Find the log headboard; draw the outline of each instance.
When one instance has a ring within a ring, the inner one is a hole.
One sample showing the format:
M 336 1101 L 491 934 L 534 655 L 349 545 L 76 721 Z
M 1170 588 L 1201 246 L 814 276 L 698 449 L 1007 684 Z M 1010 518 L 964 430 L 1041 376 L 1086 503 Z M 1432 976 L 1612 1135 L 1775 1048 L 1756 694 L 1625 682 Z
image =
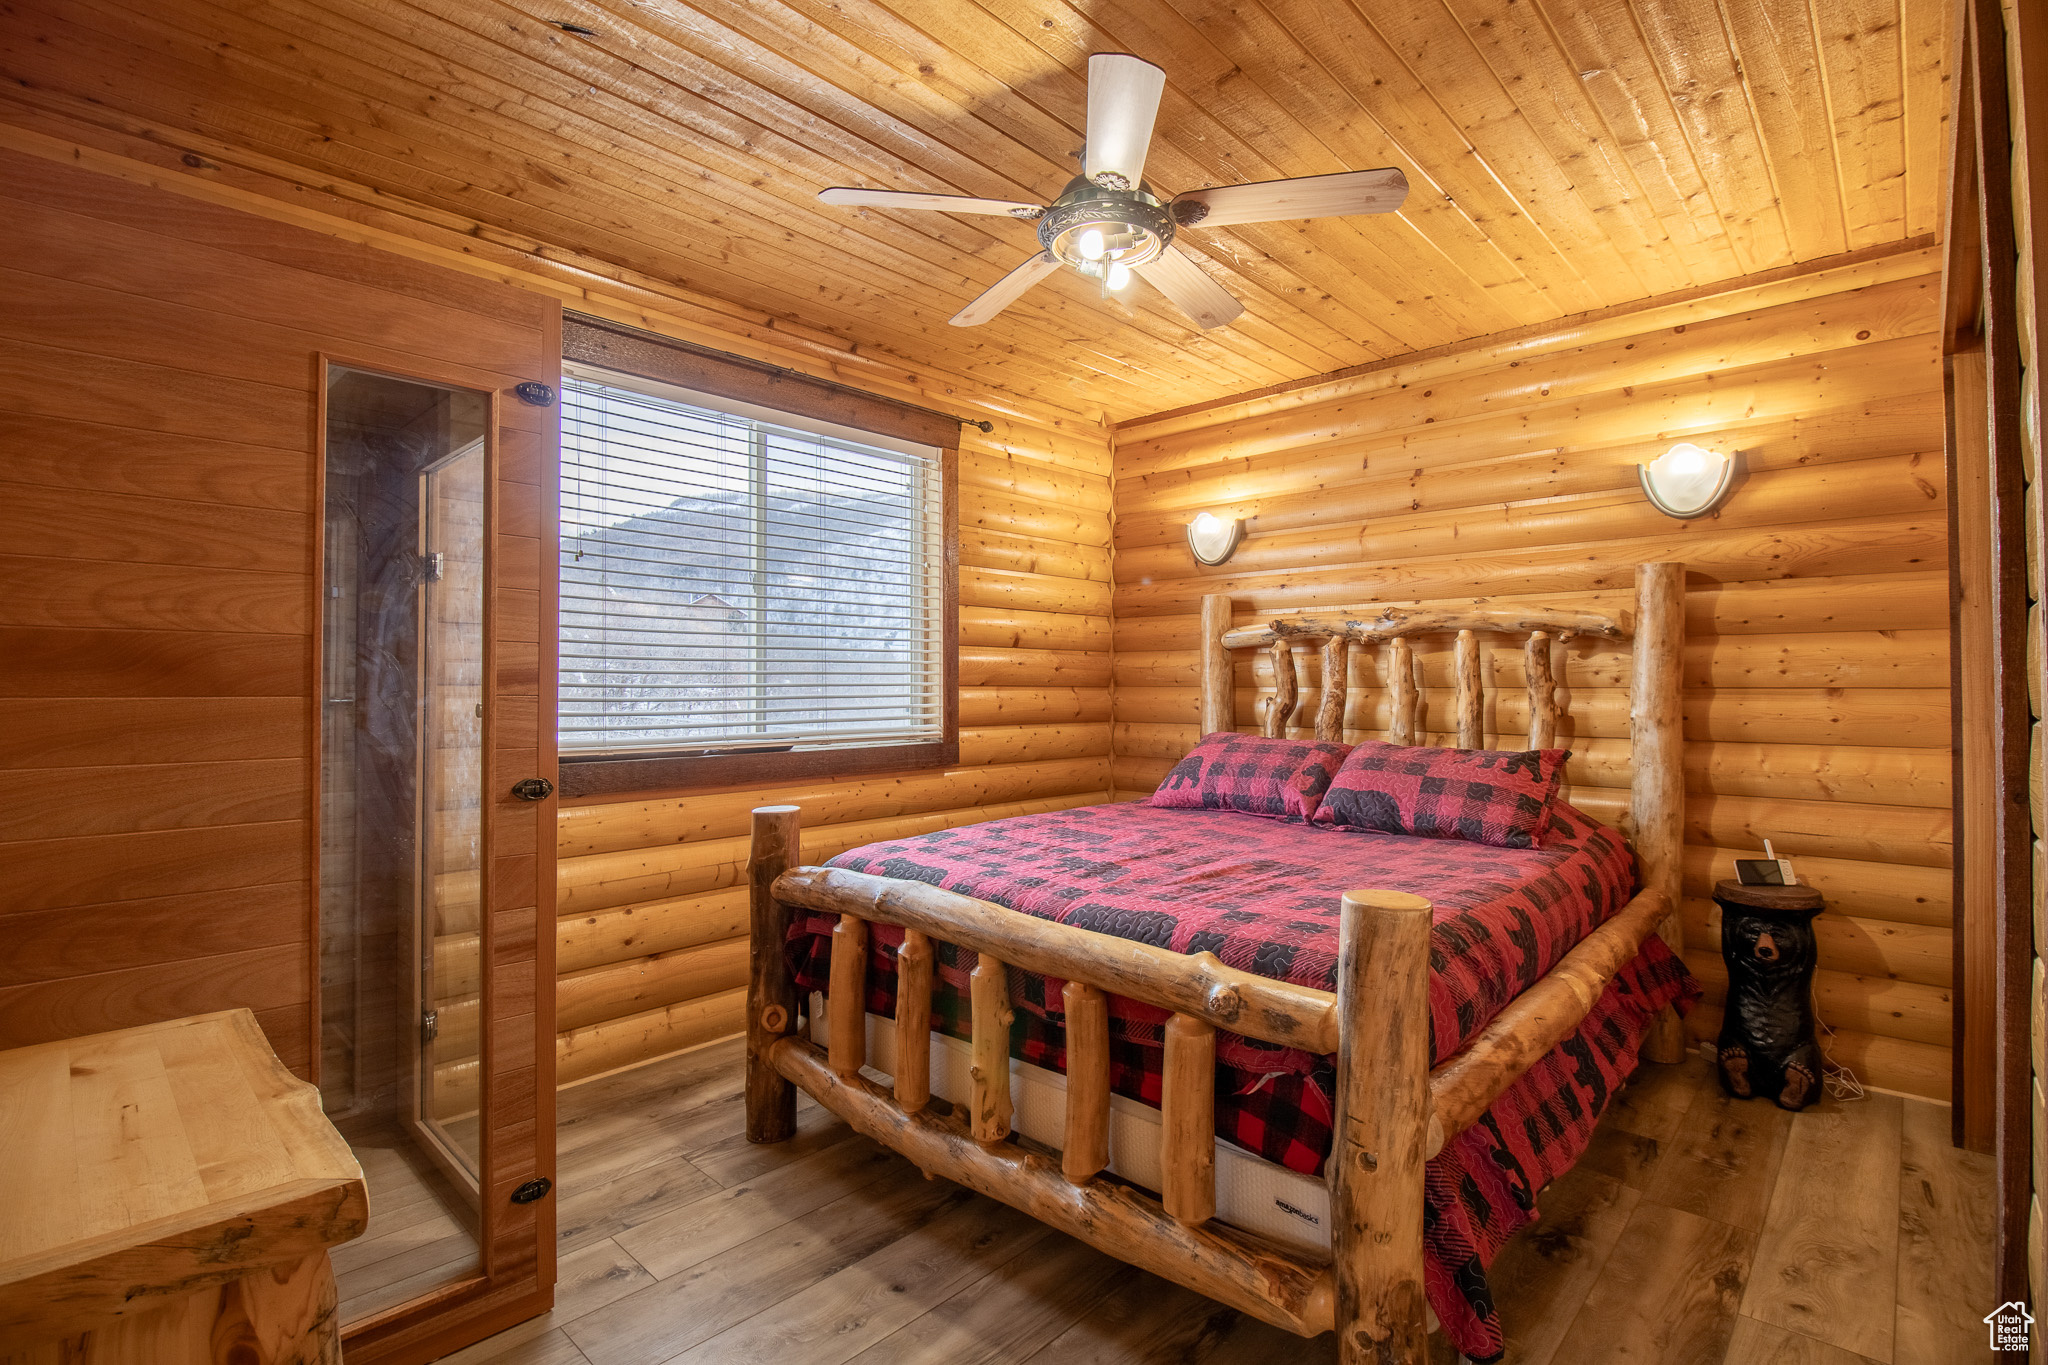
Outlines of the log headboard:
M 1481 602 L 1389 608 L 1374 614 L 1292 615 L 1237 626 L 1231 597 L 1213 594 L 1202 599 L 1201 733 L 1236 730 L 1235 650 L 1270 649 L 1274 690 L 1262 718 L 1266 735 L 1286 734 L 1301 697 L 1293 650 L 1301 644 L 1320 647 L 1322 687 L 1313 722 L 1317 739 L 1344 740 L 1350 650 L 1379 646 L 1387 650 L 1389 717 L 1385 738 L 1401 745 L 1422 743 L 1418 681 L 1410 640 L 1421 635 L 1454 634 L 1456 744 L 1473 749 L 1484 745 L 1484 637 L 1519 637 L 1526 667 L 1528 706 L 1527 746 L 1553 747 L 1559 714 L 1552 645 L 1580 635 L 1633 641 L 1628 705 L 1632 769 L 1628 810 L 1620 822 L 1642 865 L 1643 886 L 1665 892 L 1674 908 L 1679 904 L 1684 788 L 1681 695 L 1684 615 L 1684 565 L 1666 562 L 1637 565 L 1634 611 L 1625 617 L 1561 608 L 1488 606 Z M 1675 912 L 1661 932 L 1676 950 L 1681 939 Z

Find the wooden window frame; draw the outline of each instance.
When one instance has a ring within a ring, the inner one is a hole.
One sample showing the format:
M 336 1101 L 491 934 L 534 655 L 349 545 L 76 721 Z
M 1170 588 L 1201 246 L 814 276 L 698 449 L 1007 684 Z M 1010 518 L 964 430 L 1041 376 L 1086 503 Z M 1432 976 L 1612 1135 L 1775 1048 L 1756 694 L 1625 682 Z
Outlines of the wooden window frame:
M 809 780 L 956 766 L 959 760 L 958 691 L 959 589 L 958 466 L 959 420 L 841 385 L 591 317 L 564 314 L 563 360 L 937 448 L 942 479 L 941 738 L 930 742 L 807 749 L 768 753 L 621 756 L 560 754 L 560 794 L 566 800 Z

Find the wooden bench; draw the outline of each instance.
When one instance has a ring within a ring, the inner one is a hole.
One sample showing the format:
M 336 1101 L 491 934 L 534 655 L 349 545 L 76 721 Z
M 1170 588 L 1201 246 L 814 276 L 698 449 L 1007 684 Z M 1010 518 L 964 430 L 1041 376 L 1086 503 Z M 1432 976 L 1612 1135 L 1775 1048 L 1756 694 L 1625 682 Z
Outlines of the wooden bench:
M 287 1071 L 246 1009 L 0 1051 L 0 1365 L 185 1365 L 234 1361 L 241 1365 L 340 1365 L 336 1287 L 327 1249 L 362 1234 L 369 1212 L 361 1167 L 321 1110 L 318 1092 Z

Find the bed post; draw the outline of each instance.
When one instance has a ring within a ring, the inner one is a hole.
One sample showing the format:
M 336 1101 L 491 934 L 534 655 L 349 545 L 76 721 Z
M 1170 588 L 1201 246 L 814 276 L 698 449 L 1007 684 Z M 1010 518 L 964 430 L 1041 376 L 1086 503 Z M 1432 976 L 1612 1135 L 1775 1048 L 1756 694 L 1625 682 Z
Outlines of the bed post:
M 750 969 L 746 1024 L 747 1043 L 745 1105 L 747 1139 L 755 1143 L 779 1143 L 795 1135 L 795 1086 L 770 1063 L 767 1052 L 776 1042 L 796 1031 L 797 997 L 795 982 L 784 952 L 790 921 L 790 909 L 772 896 L 772 883 L 800 857 L 800 809 L 792 805 L 758 807 L 753 811 L 750 862 Z
M 1675 954 L 1682 949 L 1682 923 L 1678 911 L 1681 897 L 1684 802 L 1682 695 L 1685 572 L 1683 563 L 1639 564 L 1636 577 L 1637 597 L 1630 718 L 1634 770 L 1629 820 L 1645 888 L 1664 892 L 1671 910 L 1658 932 Z M 1665 1009 L 1645 1041 L 1642 1052 L 1647 1059 L 1668 1065 L 1684 1058 L 1683 1027 L 1674 1009 Z
M 1201 735 L 1235 729 L 1234 706 L 1234 676 L 1231 652 L 1222 644 L 1222 636 L 1232 628 L 1233 602 L 1228 595 L 1205 595 L 1202 599 L 1201 619 L 1202 667 Z
M 1430 1115 L 1428 975 L 1430 903 L 1400 892 L 1352 891 L 1343 894 L 1337 988 L 1340 1027 L 1335 1124 L 1327 1174 L 1331 1195 L 1335 1320 L 1341 1365 L 1426 1365 L 1428 1332 L 1423 1259 L 1425 1137 Z

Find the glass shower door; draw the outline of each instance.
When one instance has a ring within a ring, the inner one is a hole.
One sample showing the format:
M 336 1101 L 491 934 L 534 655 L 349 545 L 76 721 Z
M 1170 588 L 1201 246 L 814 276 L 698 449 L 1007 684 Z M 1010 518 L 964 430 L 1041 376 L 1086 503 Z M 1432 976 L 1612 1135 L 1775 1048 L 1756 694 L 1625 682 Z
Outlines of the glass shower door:
M 414 1117 L 427 1140 L 443 1148 L 473 1184 L 480 1178 L 479 1105 L 481 985 L 481 797 L 484 775 L 483 635 L 485 457 L 481 439 L 426 469 L 420 476 L 420 773 L 424 793 L 417 909 L 421 1046 L 415 1070 Z
M 490 394 L 331 364 L 327 374 L 324 497 L 320 903 L 322 1054 L 320 1083 L 324 1108 L 360 1159 L 370 1185 L 372 1218 L 365 1235 L 334 1252 L 343 1327 L 371 1321 L 448 1287 L 484 1277 L 482 1187 L 488 1174 L 479 1119 L 483 1047 L 485 791 L 484 647 Z

